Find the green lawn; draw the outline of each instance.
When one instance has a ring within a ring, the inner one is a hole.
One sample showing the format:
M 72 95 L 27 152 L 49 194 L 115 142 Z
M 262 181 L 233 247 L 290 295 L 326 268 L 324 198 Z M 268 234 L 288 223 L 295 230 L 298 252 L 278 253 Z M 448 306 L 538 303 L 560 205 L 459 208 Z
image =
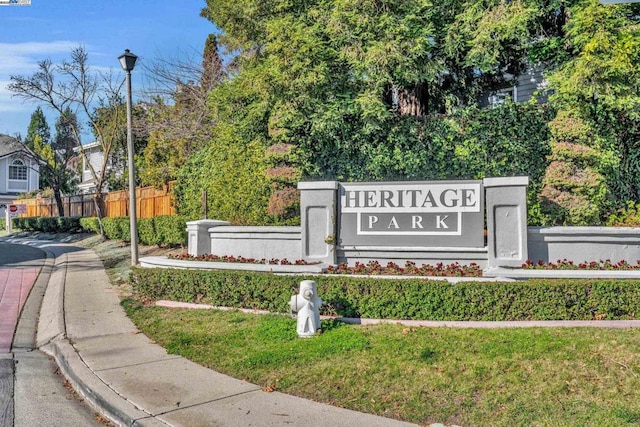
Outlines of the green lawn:
M 434 422 L 472 426 L 620 426 L 640 424 L 640 329 L 554 328 L 488 330 L 484 329 L 408 328 L 400 325 L 356 326 L 327 321 L 323 321 L 324 334 L 312 339 L 298 339 L 295 332 L 295 320 L 282 316 L 264 316 L 227 312 L 147 307 L 129 298 L 123 304 L 130 316 L 142 331 L 169 351 L 221 372 L 259 384 L 268 390 L 276 390 L 352 409 L 424 424 Z

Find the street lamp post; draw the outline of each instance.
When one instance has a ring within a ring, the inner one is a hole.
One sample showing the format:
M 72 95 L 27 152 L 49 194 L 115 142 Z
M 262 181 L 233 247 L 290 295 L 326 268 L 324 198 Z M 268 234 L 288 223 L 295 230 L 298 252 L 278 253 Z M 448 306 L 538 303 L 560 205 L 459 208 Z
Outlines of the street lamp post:
M 131 252 L 131 265 L 134 266 L 138 264 L 138 246 L 137 229 L 136 206 L 136 194 L 134 160 L 134 154 L 132 125 L 132 101 L 131 78 L 131 71 L 134 69 L 137 58 L 137 56 L 133 54 L 127 48 L 124 53 L 118 58 L 123 69 L 126 73 L 127 97 L 127 134 L 128 156 L 129 192 L 129 206 L 130 228 Z

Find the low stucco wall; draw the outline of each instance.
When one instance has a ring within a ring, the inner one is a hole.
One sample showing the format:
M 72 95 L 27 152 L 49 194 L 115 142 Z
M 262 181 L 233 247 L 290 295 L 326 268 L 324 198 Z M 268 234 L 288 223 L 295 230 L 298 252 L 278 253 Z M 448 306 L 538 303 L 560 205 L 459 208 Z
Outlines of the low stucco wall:
M 274 258 L 282 260 L 286 259 L 292 262 L 301 259 L 302 255 L 301 238 L 301 227 L 263 227 L 241 226 L 216 226 L 208 230 L 210 238 L 210 253 L 214 255 L 225 256 L 225 255 L 240 256 L 247 258 L 264 259 L 268 260 Z
M 634 265 L 640 258 L 640 228 L 612 227 L 528 227 L 528 258 L 533 261 L 554 262 L 565 259 L 576 263 L 606 260 L 614 262 L 625 261 Z
M 528 227 L 527 234 L 528 259 L 533 261 L 554 262 L 565 259 L 576 263 L 607 260 L 615 263 L 624 260 L 634 265 L 640 258 L 640 228 L 604 227 Z M 222 256 L 229 255 L 268 260 L 274 258 L 292 261 L 303 259 L 301 231 L 301 227 L 245 227 L 208 224 L 201 223 L 198 231 L 192 229 L 193 238 L 189 242 L 189 252 L 195 255 L 206 253 Z M 337 262 L 353 265 L 357 262 L 366 263 L 374 259 L 384 265 L 390 261 L 403 266 L 408 259 L 418 264 L 457 263 L 464 265 L 475 263 L 482 268 L 487 268 L 488 248 L 423 248 L 336 246 Z M 198 238 L 205 239 L 206 244 L 201 244 L 195 249 Z

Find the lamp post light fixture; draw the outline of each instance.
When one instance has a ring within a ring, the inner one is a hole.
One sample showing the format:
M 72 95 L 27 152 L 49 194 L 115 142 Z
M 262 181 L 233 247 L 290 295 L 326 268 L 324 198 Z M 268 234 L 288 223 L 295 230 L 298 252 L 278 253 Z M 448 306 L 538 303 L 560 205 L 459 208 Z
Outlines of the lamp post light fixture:
M 123 69 L 126 73 L 127 99 L 127 135 L 128 157 L 129 191 L 129 206 L 130 228 L 131 252 L 131 265 L 134 266 L 138 264 L 138 246 L 137 229 L 136 206 L 136 189 L 135 180 L 134 159 L 132 112 L 131 71 L 134 69 L 137 58 L 128 48 L 124 53 L 118 58 Z

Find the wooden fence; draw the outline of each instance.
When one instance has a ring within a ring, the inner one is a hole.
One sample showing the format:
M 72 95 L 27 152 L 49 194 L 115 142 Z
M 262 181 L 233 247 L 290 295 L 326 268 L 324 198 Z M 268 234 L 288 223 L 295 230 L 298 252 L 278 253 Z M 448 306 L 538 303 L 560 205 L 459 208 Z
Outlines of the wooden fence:
M 138 218 L 149 218 L 164 215 L 176 215 L 172 196 L 170 192 L 173 182 L 159 190 L 154 187 L 136 187 L 136 213 Z M 83 217 L 96 216 L 95 194 L 85 194 L 81 195 L 63 197 L 63 207 L 65 216 L 78 216 Z M 104 195 L 103 217 L 120 217 L 129 215 L 129 190 L 109 192 Z M 23 204 L 27 206 L 27 214 L 19 215 L 24 217 L 59 216 L 55 198 L 34 198 L 30 199 L 13 200 L 13 204 Z

